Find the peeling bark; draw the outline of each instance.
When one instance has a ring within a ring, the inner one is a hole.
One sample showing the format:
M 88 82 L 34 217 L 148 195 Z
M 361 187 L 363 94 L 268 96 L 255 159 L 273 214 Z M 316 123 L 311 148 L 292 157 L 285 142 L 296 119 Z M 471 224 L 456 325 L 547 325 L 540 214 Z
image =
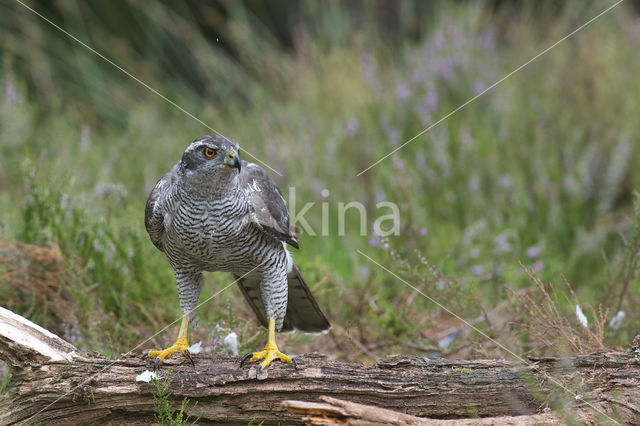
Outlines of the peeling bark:
M 531 366 L 499 360 L 456 361 L 397 355 L 385 358 L 372 367 L 329 360 L 323 355 L 308 354 L 297 357 L 299 368 L 275 363 L 255 379 L 255 365 L 239 367 L 238 358 L 220 355 L 200 354 L 195 357 L 195 368 L 178 357 L 165 361 L 161 373 L 165 374 L 169 368 L 176 375 L 170 387 L 177 407 L 185 396 L 198 404 L 191 414 L 202 417 L 199 423 L 231 423 L 246 424 L 252 419 L 286 423 L 312 422 L 311 413 L 300 411 L 301 404 L 313 403 L 334 405 L 343 410 L 351 409 L 352 416 L 335 417 L 351 424 L 375 424 L 375 420 L 366 420 L 350 402 L 368 407 L 364 411 L 391 410 L 402 418 L 459 419 L 457 424 L 488 423 L 476 417 L 527 416 L 489 420 L 511 424 L 528 424 L 558 420 L 544 408 L 561 408 L 561 414 L 586 422 L 601 422 L 608 419 L 596 409 L 622 423 L 640 423 L 640 361 L 633 353 L 611 352 L 576 357 L 531 359 Z M 124 356 L 116 360 L 109 360 L 99 355 L 82 353 L 66 342 L 8 311 L 0 307 L 0 357 L 12 366 L 14 372 L 9 390 L 0 401 L 0 423 L 92 424 L 110 422 L 147 424 L 154 420 L 153 384 L 134 381 L 137 375 L 152 367 L 151 363 L 136 356 Z M 339 399 L 322 400 L 326 395 Z
M 398 426 L 402 425 L 411 426 L 434 425 L 446 426 L 479 425 L 535 425 L 560 423 L 560 419 L 551 412 L 542 414 L 515 416 L 487 417 L 480 419 L 468 419 L 444 420 L 426 419 L 376 407 L 368 406 L 324 396 L 319 397 L 323 403 L 296 401 L 284 401 L 283 406 L 292 412 L 303 414 L 302 420 L 305 424 L 316 425 L 387 425 Z

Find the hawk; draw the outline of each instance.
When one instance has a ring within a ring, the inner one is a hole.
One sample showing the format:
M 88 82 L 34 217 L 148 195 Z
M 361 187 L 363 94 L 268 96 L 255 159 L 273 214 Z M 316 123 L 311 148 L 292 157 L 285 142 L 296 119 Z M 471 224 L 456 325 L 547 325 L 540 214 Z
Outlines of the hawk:
M 279 351 L 275 339 L 275 332 L 297 329 L 306 332 L 320 332 L 328 329 L 330 325 L 288 251 L 286 245 L 298 248 L 298 241 L 290 230 L 288 212 L 281 192 L 260 166 L 240 159 L 238 143 L 222 135 L 207 135 L 197 139 L 187 147 L 178 163 L 160 179 L 150 194 L 145 209 L 145 227 L 153 244 L 165 254 L 174 271 L 183 318 L 178 338 L 172 347 L 162 350 L 145 352 L 145 357 L 155 357 L 155 368 L 167 357 L 178 351 L 194 362 L 188 350 L 187 332 L 189 321 L 193 320 L 203 280 L 202 271 L 225 271 L 233 274 L 242 293 L 261 325 L 268 328 L 268 339 L 263 351 L 246 354 L 240 363 L 263 360 L 257 368 L 256 377 L 275 359 L 295 365 L 295 359 Z

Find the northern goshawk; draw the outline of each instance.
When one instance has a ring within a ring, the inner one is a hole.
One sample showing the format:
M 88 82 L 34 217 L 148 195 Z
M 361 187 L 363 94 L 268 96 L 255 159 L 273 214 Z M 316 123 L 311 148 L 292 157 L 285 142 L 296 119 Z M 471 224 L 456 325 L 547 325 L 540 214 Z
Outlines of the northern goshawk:
M 275 341 L 275 331 L 287 331 L 297 329 L 307 332 L 320 332 L 328 329 L 330 325 L 286 248 L 286 244 L 298 248 L 297 238 L 290 232 L 288 211 L 280 191 L 259 165 L 240 160 L 238 144 L 230 139 L 220 135 L 208 135 L 199 138 L 189 145 L 176 165 L 159 180 L 148 199 L 145 211 L 145 226 L 153 244 L 164 253 L 174 270 L 183 320 L 178 338 L 174 345 L 162 351 L 148 351 L 145 356 L 156 358 L 155 367 L 171 354 L 179 352 L 193 361 L 188 351 L 187 335 L 188 321 L 194 317 L 203 280 L 201 271 L 225 271 L 234 274 L 242 293 L 262 325 L 268 328 L 268 341 L 263 351 L 247 354 L 241 362 L 263 360 L 257 369 L 256 376 L 275 359 L 295 364 L 295 360 L 279 351 Z

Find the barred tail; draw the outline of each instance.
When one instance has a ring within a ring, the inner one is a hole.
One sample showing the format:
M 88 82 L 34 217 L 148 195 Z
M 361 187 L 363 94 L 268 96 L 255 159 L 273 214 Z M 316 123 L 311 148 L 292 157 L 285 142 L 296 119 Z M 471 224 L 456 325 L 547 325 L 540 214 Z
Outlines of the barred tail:
M 288 276 L 288 295 L 287 310 L 282 329 L 279 331 L 287 332 L 296 329 L 306 332 L 320 332 L 330 329 L 330 324 L 305 281 L 296 265 L 294 263 L 292 269 Z M 267 319 L 260 292 L 260 280 L 257 275 L 253 276 L 250 275 L 243 278 L 236 277 L 238 285 L 248 303 L 251 307 L 262 326 L 267 327 Z
M 288 298 L 287 311 L 283 328 L 288 325 L 293 328 L 306 332 L 320 332 L 330 329 L 330 324 L 308 286 L 304 280 L 297 266 L 294 263 L 292 269 L 288 276 L 289 291 Z

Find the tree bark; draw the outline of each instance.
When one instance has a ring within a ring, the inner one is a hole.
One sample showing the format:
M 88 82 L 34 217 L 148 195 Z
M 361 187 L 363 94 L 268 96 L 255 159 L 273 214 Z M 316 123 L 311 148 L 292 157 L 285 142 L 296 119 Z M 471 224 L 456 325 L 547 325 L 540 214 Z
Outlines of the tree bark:
M 231 423 L 246 424 L 255 418 L 254 424 L 313 422 L 359 424 L 418 424 L 427 419 L 457 419 L 458 424 L 489 424 L 478 418 L 504 416 L 534 416 L 490 419 L 515 425 L 571 419 L 588 422 L 607 422 L 640 423 L 640 362 L 637 352 L 608 352 L 576 357 L 530 359 L 530 365 L 499 360 L 456 361 L 399 355 L 388 357 L 371 366 L 332 361 L 319 354 L 297 356 L 298 368 L 276 362 L 255 379 L 255 364 L 240 368 L 238 358 L 220 355 L 200 354 L 195 356 L 195 367 L 179 357 L 165 361 L 159 374 L 165 375 L 170 368 L 175 376 L 170 386 L 177 407 L 185 396 L 198 405 L 189 411 L 195 417 L 202 415 L 199 423 Z M 139 374 L 152 367 L 152 362 L 130 355 L 112 361 L 97 354 L 82 353 L 65 341 L 5 309 L 0 308 L 0 357 L 12 366 L 13 375 L 8 389 L 0 399 L 0 423 L 82 424 L 111 423 L 151 423 L 154 415 L 153 384 L 135 380 Z M 385 420 L 366 417 L 372 412 Z M 559 410 L 553 415 L 548 409 Z

